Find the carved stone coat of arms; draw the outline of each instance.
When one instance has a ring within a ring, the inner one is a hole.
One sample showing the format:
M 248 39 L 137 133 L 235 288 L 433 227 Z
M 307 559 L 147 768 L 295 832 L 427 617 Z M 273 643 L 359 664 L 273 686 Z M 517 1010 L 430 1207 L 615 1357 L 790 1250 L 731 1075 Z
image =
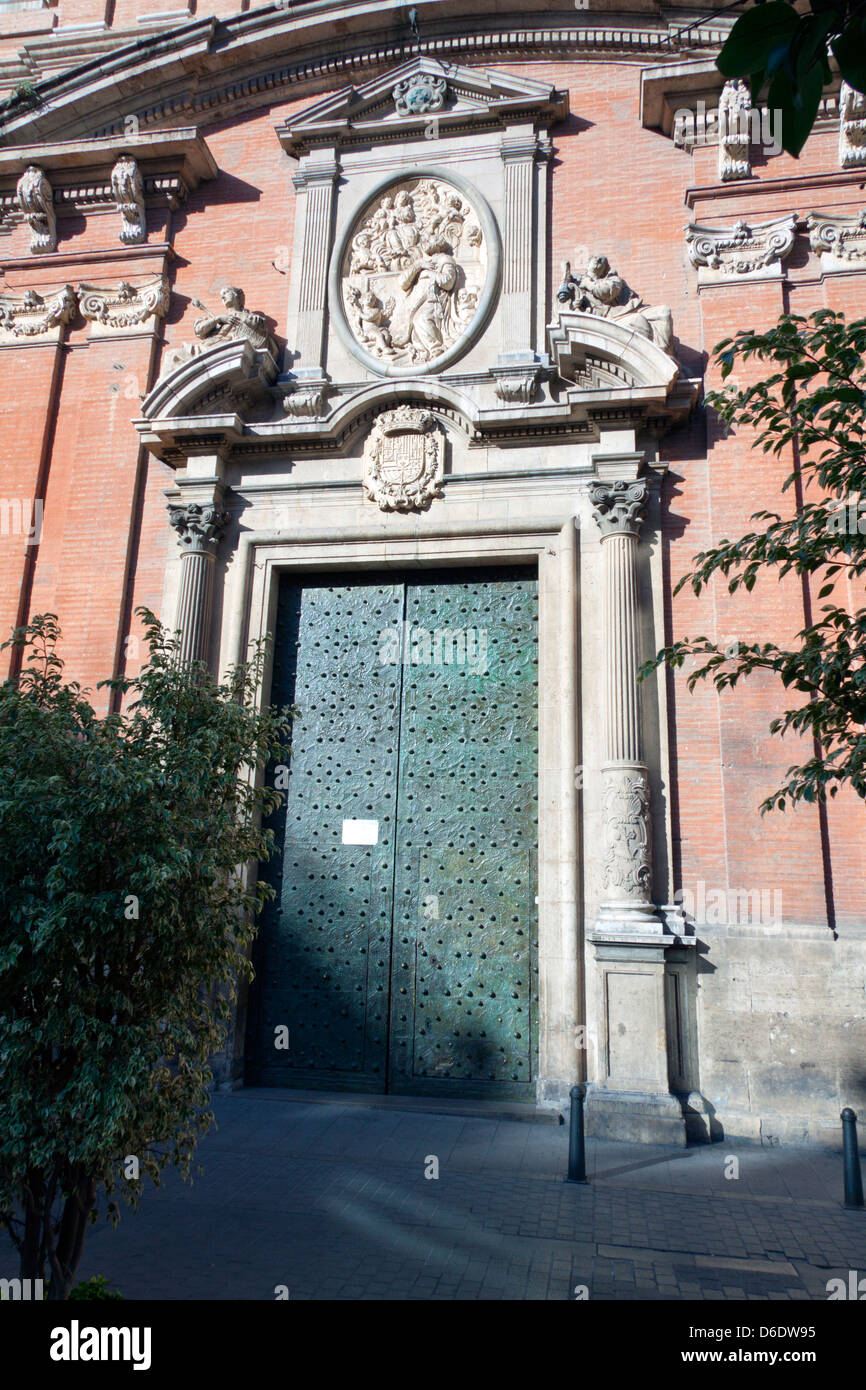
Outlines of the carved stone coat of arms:
M 365 445 L 363 485 L 365 496 L 386 511 L 422 510 L 429 506 L 434 497 L 442 497 L 442 481 L 444 470 L 444 436 L 430 412 L 406 406 L 401 406 L 378 417 Z

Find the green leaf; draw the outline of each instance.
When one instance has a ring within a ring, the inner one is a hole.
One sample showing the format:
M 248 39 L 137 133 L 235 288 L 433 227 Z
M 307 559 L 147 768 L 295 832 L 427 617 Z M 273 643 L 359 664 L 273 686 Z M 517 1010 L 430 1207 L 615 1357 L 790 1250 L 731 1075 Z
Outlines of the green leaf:
M 859 92 L 866 93 L 866 17 L 860 15 L 850 20 L 842 32 L 831 42 L 831 48 L 844 79 Z
M 770 107 L 779 110 L 783 149 L 794 157 L 798 157 L 812 129 L 823 91 L 823 74 L 820 65 L 815 65 L 809 72 L 800 86 L 794 89 L 784 71 L 777 73 L 770 84 L 767 101 Z
M 788 46 L 798 23 L 797 12 L 784 0 L 768 0 L 738 17 L 717 59 L 717 67 L 724 76 L 730 78 L 746 77 L 767 66 L 772 56 Z

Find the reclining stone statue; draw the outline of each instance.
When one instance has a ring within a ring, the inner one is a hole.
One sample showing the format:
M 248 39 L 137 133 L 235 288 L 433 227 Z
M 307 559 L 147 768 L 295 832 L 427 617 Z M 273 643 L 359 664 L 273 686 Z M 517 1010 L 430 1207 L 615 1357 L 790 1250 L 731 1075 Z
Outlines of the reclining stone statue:
M 669 306 L 647 306 L 642 298 L 628 290 L 622 278 L 612 269 L 606 256 L 598 254 L 591 257 L 583 274 L 576 276 L 572 273 L 570 263 L 566 262 L 563 280 L 556 295 L 560 303 L 569 304 L 576 311 L 607 318 L 653 341 L 670 356 L 673 332 L 671 313 Z
M 277 350 L 275 341 L 267 329 L 264 315 L 245 309 L 245 293 L 237 286 L 226 286 L 220 291 L 225 312 L 212 314 L 198 298 L 191 301 L 194 307 L 205 311 L 205 315 L 194 322 L 193 329 L 200 342 L 188 343 L 168 350 L 163 360 L 162 375 L 166 375 L 183 363 L 221 343 L 229 341 L 249 341 L 255 349 L 266 349 L 275 355 Z

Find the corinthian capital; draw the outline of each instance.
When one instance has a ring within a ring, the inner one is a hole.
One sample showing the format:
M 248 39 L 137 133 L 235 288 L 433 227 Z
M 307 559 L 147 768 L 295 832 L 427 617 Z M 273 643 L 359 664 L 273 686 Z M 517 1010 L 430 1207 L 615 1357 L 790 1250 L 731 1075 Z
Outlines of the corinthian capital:
M 623 480 L 595 482 L 590 486 L 589 495 L 593 510 L 593 517 L 599 526 L 603 538 L 615 534 L 638 536 L 645 512 L 647 496 L 647 481 L 641 479 L 633 481 Z
M 169 509 L 170 523 L 178 532 L 179 542 L 184 553 L 210 555 L 214 554 L 230 518 L 229 513 L 213 505 L 202 505 L 198 503 L 190 503 L 183 506 L 171 505 Z

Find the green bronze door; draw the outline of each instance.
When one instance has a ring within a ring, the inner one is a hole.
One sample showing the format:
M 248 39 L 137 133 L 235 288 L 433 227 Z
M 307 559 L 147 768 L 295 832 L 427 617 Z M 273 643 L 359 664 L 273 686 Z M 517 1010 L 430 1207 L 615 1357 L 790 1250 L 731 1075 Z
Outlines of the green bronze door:
M 461 1096 L 530 1097 L 536 1073 L 537 582 L 527 568 L 323 576 L 301 582 L 284 577 L 279 597 L 272 699 L 298 708 L 285 804 L 273 823 L 281 853 L 264 871 L 278 893 L 262 914 L 250 1003 L 246 1052 L 248 1083 Z

